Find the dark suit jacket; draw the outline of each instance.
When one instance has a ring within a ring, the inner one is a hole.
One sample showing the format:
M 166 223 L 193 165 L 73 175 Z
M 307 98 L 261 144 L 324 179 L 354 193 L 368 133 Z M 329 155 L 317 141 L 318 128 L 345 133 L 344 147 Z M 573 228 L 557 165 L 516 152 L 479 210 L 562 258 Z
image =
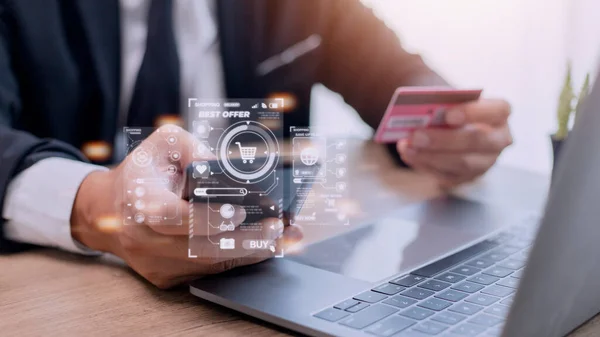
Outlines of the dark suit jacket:
M 120 36 L 118 0 L 0 0 L 0 176 L 1 206 L 8 185 L 13 177 L 41 159 L 56 156 L 87 161 L 78 149 L 86 142 L 100 140 L 112 144 L 115 137 L 119 104 L 120 78 Z M 444 82 L 422 62 L 421 58 L 404 51 L 394 33 L 357 0 L 217 0 L 219 33 L 227 96 L 233 98 L 253 98 L 266 97 L 275 92 L 293 93 L 297 101 L 296 109 L 285 117 L 287 125 L 308 125 L 311 87 L 317 82 L 342 95 L 372 127 L 377 124 L 395 88 L 402 85 L 439 84 Z M 262 77 L 256 74 L 257 64 L 305 39 L 313 33 L 322 37 L 321 47 Z M 0 250 L 9 248 L 10 244 L 0 236 Z

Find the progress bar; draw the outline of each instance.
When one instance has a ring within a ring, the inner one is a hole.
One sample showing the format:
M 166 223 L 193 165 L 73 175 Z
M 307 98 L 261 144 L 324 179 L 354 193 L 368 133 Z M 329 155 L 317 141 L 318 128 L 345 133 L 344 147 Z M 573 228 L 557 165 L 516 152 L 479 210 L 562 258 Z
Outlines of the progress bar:
M 314 183 L 325 183 L 326 181 L 326 179 L 322 178 L 294 178 L 293 181 L 295 184 Z

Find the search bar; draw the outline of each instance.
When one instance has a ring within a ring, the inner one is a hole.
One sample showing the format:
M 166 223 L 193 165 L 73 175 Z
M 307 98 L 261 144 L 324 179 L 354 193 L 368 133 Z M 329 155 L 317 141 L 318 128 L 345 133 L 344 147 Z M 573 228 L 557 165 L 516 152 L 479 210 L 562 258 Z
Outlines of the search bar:
M 248 193 L 247 189 L 243 188 L 197 188 L 193 190 L 195 196 L 204 197 L 231 196 L 246 196 Z

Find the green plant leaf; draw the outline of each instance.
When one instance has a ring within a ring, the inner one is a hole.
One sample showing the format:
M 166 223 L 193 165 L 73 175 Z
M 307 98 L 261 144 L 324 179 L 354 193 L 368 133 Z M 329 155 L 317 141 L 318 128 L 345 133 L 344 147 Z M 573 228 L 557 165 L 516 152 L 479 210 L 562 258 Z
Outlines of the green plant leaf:
M 564 139 L 567 137 L 569 129 L 568 128 L 570 118 L 573 111 L 573 101 L 576 97 L 573 90 L 572 81 L 572 68 L 569 61 L 568 65 L 564 83 L 563 88 L 560 95 L 559 100 L 557 111 L 557 119 L 558 129 L 555 134 L 554 137 L 559 140 Z

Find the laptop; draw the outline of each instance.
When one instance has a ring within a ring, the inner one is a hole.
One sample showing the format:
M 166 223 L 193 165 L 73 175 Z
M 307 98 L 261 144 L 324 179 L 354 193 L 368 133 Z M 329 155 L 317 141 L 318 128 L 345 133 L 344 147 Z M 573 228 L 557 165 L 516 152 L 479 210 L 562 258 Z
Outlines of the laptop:
M 200 279 L 190 285 L 191 294 L 299 333 L 314 336 L 380 336 L 409 337 L 440 336 L 514 336 L 543 337 L 564 336 L 600 312 L 600 294 L 596 286 L 600 277 L 600 206 L 600 150 L 596 147 L 600 142 L 600 86 L 596 84 L 586 102 L 561 156 L 543 215 L 539 217 L 523 217 L 508 210 L 449 196 L 410 206 L 375 221 L 306 247 L 300 254 L 232 270 L 226 273 Z

